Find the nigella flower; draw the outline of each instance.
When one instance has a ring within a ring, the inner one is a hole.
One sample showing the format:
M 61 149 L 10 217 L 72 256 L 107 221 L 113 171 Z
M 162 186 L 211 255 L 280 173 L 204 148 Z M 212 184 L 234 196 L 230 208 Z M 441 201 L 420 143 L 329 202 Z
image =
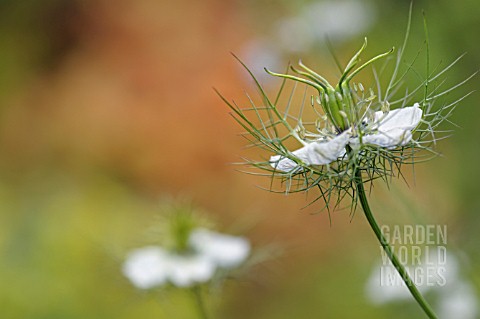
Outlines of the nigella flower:
M 297 67 L 289 66 L 286 73 L 277 73 L 264 69 L 269 74 L 284 79 L 275 98 L 270 98 L 248 67 L 237 58 L 253 78 L 261 97 L 261 103 L 256 103 L 248 94 L 248 107 L 241 107 L 219 95 L 232 111 L 233 118 L 245 129 L 244 137 L 252 144 L 266 151 L 269 158 L 262 161 L 248 160 L 246 164 L 265 173 L 255 171 L 254 174 L 271 177 L 270 190 L 275 191 L 274 179 L 280 179 L 281 192 L 285 193 L 318 190 L 318 195 L 312 202 L 322 199 L 327 209 L 338 207 L 345 198 L 350 199 L 349 205 L 353 214 L 359 201 L 367 220 L 379 242 L 412 295 L 429 318 L 437 317 L 386 240 L 369 206 L 365 185 L 379 179 L 389 183 L 392 176 L 403 176 L 400 169 L 403 164 L 413 164 L 437 154 L 433 148 L 444 132 L 439 129 L 439 125 L 448 119 L 457 105 L 467 94 L 450 103 L 443 99 L 476 74 L 448 88 L 444 88 L 445 80 L 440 77 L 454 65 L 460 58 L 439 71 L 431 72 L 429 64 L 428 37 L 426 41 L 426 78 L 415 86 L 408 75 L 413 73 L 417 76 L 421 74 L 416 68 L 415 62 L 404 64 L 404 48 L 408 41 L 412 10 L 410 6 L 409 21 L 403 47 L 398 52 L 396 59 L 388 59 L 394 49 L 378 55 L 360 65 L 360 57 L 367 44 L 367 39 L 344 68 L 334 57 L 341 72 L 338 82 L 333 85 L 317 72 L 300 62 Z M 371 65 L 376 85 L 366 90 L 362 83 L 354 81 L 359 73 Z M 288 87 L 287 81 L 294 84 L 284 107 L 281 102 L 284 89 Z M 298 84 L 306 84 L 301 103 L 296 102 L 296 91 Z M 385 62 L 378 73 L 373 67 L 373 63 L 385 58 Z M 388 86 L 381 88 L 387 70 L 393 70 L 387 81 Z M 388 63 L 394 61 L 393 69 Z
M 344 156 L 346 146 L 349 145 L 353 148 L 359 148 L 363 143 L 388 149 L 392 149 L 406 145 L 412 140 L 412 131 L 419 125 L 423 113 L 418 103 L 412 106 L 385 112 L 379 111 L 374 113 L 372 122 L 366 117 L 359 120 L 362 124 L 359 128 L 360 131 L 354 136 L 352 132 L 354 127 L 347 130 L 331 139 L 323 137 L 309 143 L 305 146 L 297 150 L 292 152 L 292 159 L 279 155 L 272 156 L 270 159 L 271 166 L 280 171 L 289 172 L 299 167 L 298 162 L 300 162 L 304 165 L 321 165 L 328 164 Z
M 169 251 L 159 246 L 149 246 L 132 251 L 127 257 L 123 267 L 123 273 L 137 288 L 148 289 L 164 285 L 168 282 L 178 287 L 188 287 L 207 282 L 211 280 L 218 269 L 231 269 L 239 266 L 248 258 L 250 251 L 250 243 L 244 238 L 221 234 L 199 227 L 191 232 L 189 238 L 189 247 L 183 251 Z
M 354 209 L 357 198 L 355 183 L 361 175 L 363 184 L 379 179 L 388 183 L 392 176 L 401 176 L 400 168 L 404 164 L 413 164 L 437 155 L 434 146 L 446 131 L 439 130 L 439 125 L 448 119 L 456 105 L 469 94 L 463 96 L 450 103 L 443 103 L 435 108 L 435 103 L 470 79 L 473 75 L 462 82 L 441 91 L 441 85 L 431 88 L 460 58 L 435 74 L 428 74 L 426 79 L 410 89 L 407 75 L 413 70 L 413 64 L 401 70 L 404 48 L 400 49 L 387 87 L 382 89 L 380 75 L 373 67 L 376 86 L 366 89 L 361 82 L 353 82 L 357 75 L 375 62 L 387 57 L 386 65 L 392 61 L 388 57 L 394 52 L 393 48 L 368 60 L 359 66 L 360 57 L 367 45 L 367 39 L 343 69 L 337 84 L 333 85 L 317 72 L 300 62 L 297 67 L 289 66 L 290 73 L 276 73 L 264 68 L 268 74 L 284 79 L 274 99 L 270 98 L 245 64 L 237 58 L 250 74 L 256 84 L 262 100 L 261 104 L 255 103 L 253 98 L 247 95 L 249 106 L 243 108 L 219 95 L 233 109 L 233 117 L 246 131 L 244 135 L 252 144 L 267 151 L 269 158 L 263 161 L 248 160 L 245 164 L 264 171 L 267 177 L 281 179 L 283 189 L 278 192 L 297 192 L 318 189 L 328 209 L 330 201 L 335 201 L 335 208 L 345 198 L 351 197 Z M 300 104 L 295 100 L 298 84 L 306 84 Z M 287 86 L 290 81 L 293 85 L 284 107 L 280 102 Z M 278 184 L 270 183 L 271 191 L 277 191 L 273 187 Z M 407 93 L 399 96 L 402 91 Z

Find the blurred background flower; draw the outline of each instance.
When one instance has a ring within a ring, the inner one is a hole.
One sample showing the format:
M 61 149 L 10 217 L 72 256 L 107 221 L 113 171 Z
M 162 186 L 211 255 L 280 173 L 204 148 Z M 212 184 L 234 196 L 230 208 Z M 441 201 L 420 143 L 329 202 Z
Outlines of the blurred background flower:
M 407 265 L 409 273 L 421 292 L 429 298 L 434 300 L 433 307 L 440 318 L 451 319 L 459 318 L 468 319 L 478 318 L 479 314 L 479 308 L 478 297 L 471 283 L 462 278 L 462 271 L 459 269 L 460 261 L 458 257 L 450 252 L 436 249 L 431 250 L 423 249 L 421 260 L 416 264 Z M 415 303 L 410 293 L 391 263 L 376 265 L 371 274 L 366 285 L 366 293 L 370 301 L 377 306 L 395 303 L 399 306 L 404 306 L 411 307 Z
M 392 305 L 378 308 L 369 302 L 363 286 L 379 250 L 364 220 L 355 217 L 352 222 L 347 210 L 332 213 L 332 227 L 328 215 L 315 205 L 303 209 L 305 196 L 283 196 L 260 191 L 253 185 L 265 185 L 265 180 L 240 174 L 229 164 L 238 161 L 243 139 L 237 136 L 238 129 L 221 100 L 211 91 L 212 86 L 243 104 L 247 102 L 242 91 L 252 87 L 229 52 L 235 52 L 249 64 L 262 54 L 283 71 L 288 61 L 300 58 L 329 78 L 337 77 L 337 68 L 326 47 L 318 11 L 337 2 L 304 0 L 300 1 L 199 1 L 127 0 L 115 1 L 29 0 L 21 1 L 5 0 L 0 3 L 0 283 L 0 306 L 3 318 L 193 318 L 181 295 L 160 296 L 138 292 L 120 272 L 124 247 L 143 247 L 137 235 L 155 221 L 164 194 L 187 194 L 200 206 L 215 213 L 220 233 L 223 225 L 237 225 L 253 243 L 280 242 L 286 247 L 283 256 L 261 265 L 236 284 L 225 286 L 219 318 L 309 318 L 313 312 L 325 318 L 413 318 L 418 309 Z M 463 127 L 438 147 L 446 156 L 418 166 L 403 171 L 412 188 L 393 182 L 390 192 L 379 185 L 372 190 L 373 207 L 382 223 L 431 223 L 448 225 L 449 247 L 461 247 L 471 262 L 463 276 L 477 296 L 480 288 L 480 252 L 478 248 L 480 220 L 478 127 L 480 95 L 474 94 L 457 109 L 451 120 Z M 476 31 L 480 28 L 480 4 L 477 0 L 446 1 L 415 1 L 410 61 L 423 46 L 421 9 L 426 9 L 429 25 L 432 67 L 438 63 L 444 66 L 464 52 L 469 52 L 450 74 L 450 81 L 459 82 L 479 68 L 480 52 Z M 357 29 L 343 28 L 339 18 L 328 25 L 330 40 L 341 62 L 346 60 L 368 34 L 370 43 L 367 54 L 380 52 L 402 41 L 410 1 L 350 1 L 359 13 L 351 21 L 342 16 L 345 24 L 357 23 Z M 477 77 L 463 88 L 467 92 L 478 87 Z M 280 80 L 274 79 L 268 83 L 273 93 Z
M 212 230 L 202 227 L 205 218 L 200 218 L 191 205 L 179 204 L 172 206 L 168 212 L 168 216 L 163 216 L 162 222 L 152 227 L 164 230 L 157 233 L 166 234 L 169 237 L 158 240 L 160 245 L 153 245 L 137 248 L 129 252 L 123 265 L 123 273 L 138 289 L 147 289 L 164 286 L 168 283 L 181 288 L 196 286 L 213 281 L 215 275 L 221 272 L 223 277 L 230 276 L 229 271 L 243 265 L 251 253 L 251 246 L 249 241 L 244 237 L 221 234 Z M 173 244 L 170 248 L 166 247 L 167 242 Z

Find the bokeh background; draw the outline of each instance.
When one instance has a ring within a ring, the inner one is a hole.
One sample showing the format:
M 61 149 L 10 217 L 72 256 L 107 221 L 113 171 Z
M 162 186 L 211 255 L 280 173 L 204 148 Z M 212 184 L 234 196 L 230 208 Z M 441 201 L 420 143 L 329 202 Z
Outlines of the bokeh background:
M 331 78 L 336 69 L 325 42 L 327 34 L 340 59 L 345 61 L 368 34 L 370 56 L 402 42 L 410 1 L 265 1 L 65 0 L 1 0 L 0 7 L 0 318 L 194 318 L 189 309 L 190 301 L 182 292 L 163 294 L 138 292 L 121 274 L 121 263 L 127 250 L 144 244 L 144 232 L 155 224 L 164 197 L 187 197 L 213 217 L 222 229 L 249 237 L 257 248 L 274 244 L 283 248 L 282 256 L 273 256 L 227 287 L 221 298 L 209 304 L 218 318 L 420 318 L 417 306 L 409 301 L 374 306 L 365 295 L 365 284 L 379 255 L 378 243 L 360 213 L 352 219 L 347 210 L 332 212 L 332 225 L 320 205 L 302 209 L 308 201 L 304 195 L 285 196 L 260 190 L 265 180 L 237 172 L 231 164 L 246 154 L 260 156 L 244 149 L 245 142 L 238 134 L 240 130 L 211 86 L 218 88 L 225 95 L 245 104 L 244 90 L 254 92 L 252 83 L 229 52 L 236 52 L 257 74 L 272 94 L 278 83 L 260 73 L 263 66 L 282 71 L 288 62 L 301 58 Z M 437 146 L 445 156 L 415 167 L 415 179 L 410 169 L 405 170 L 409 186 L 398 180 L 388 190 L 379 183 L 370 196 L 379 221 L 392 224 L 417 223 L 448 225 L 448 248 L 460 258 L 462 276 L 473 285 L 476 296 L 480 296 L 480 195 L 479 141 L 480 95 L 474 94 L 462 103 L 451 119 L 460 126 L 452 137 Z M 422 9 L 427 11 L 432 63 L 448 62 L 467 51 L 467 55 L 448 75 L 449 82 L 461 81 L 479 68 L 480 3 L 476 0 L 442 1 L 414 1 L 412 53 L 423 46 Z M 478 88 L 478 78 L 474 78 L 458 91 L 461 95 Z

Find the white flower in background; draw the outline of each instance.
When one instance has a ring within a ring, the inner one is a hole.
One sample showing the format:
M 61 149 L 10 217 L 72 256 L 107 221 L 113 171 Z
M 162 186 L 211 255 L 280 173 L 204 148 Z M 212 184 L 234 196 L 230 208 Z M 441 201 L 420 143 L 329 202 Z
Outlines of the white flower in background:
M 128 255 L 123 267 L 123 273 L 137 288 L 147 289 L 163 285 L 168 282 L 178 287 L 188 287 L 211 280 L 218 268 L 233 268 L 238 266 L 246 260 L 250 252 L 250 243 L 244 238 L 221 234 L 203 228 L 199 228 L 190 232 L 189 243 L 189 250 L 183 252 L 167 252 L 162 247 L 150 246 L 135 250 Z
M 208 258 L 218 265 L 219 267 L 230 268 L 239 266 L 247 258 L 250 251 L 250 243 L 244 238 L 221 234 L 205 229 L 200 228 L 192 232 L 189 242 L 192 248 Z
M 411 265 L 407 267 L 409 274 L 419 290 L 423 293 L 432 290 L 443 290 L 443 287 L 455 285 L 458 281 L 459 273 L 458 261 L 456 257 L 451 254 L 444 251 L 440 254 L 436 249 L 428 253 L 419 265 Z M 367 283 L 366 288 L 367 296 L 371 302 L 378 305 L 401 300 L 411 300 L 411 295 L 397 271 L 389 260 L 388 264 L 380 264 L 375 267 Z
M 169 276 L 170 266 L 168 253 L 162 248 L 154 246 L 149 246 L 143 248 L 137 249 L 129 253 L 123 267 L 123 274 L 138 288 L 143 289 L 147 289 L 164 284 L 167 280 Z
M 438 310 L 441 315 L 441 318 L 448 319 L 473 319 L 478 318 L 479 308 L 478 300 L 474 291 L 471 285 L 464 282 L 460 282 L 442 296 L 439 305 Z
M 414 106 L 397 109 L 385 113 L 381 111 L 375 112 L 371 121 L 366 115 L 361 122 L 363 126 L 360 139 L 357 133 L 354 137 L 351 128 L 332 138 L 322 137 L 312 142 L 308 143 L 303 147 L 292 152 L 291 155 L 306 165 L 325 165 L 345 156 L 345 147 L 349 144 L 352 148 L 356 148 L 361 144 L 367 144 L 390 149 L 405 145 L 411 141 L 412 137 L 412 130 L 416 128 L 420 122 L 422 117 L 422 111 L 416 102 Z M 270 162 L 272 167 L 279 171 L 290 172 L 298 167 L 297 162 L 289 158 L 278 155 L 270 157 Z
M 369 28 L 375 20 L 375 14 L 373 6 L 368 1 L 348 0 L 335 0 L 327 1 L 315 2 L 305 7 L 303 15 L 312 23 L 311 27 L 316 34 L 318 40 L 325 40 L 326 35 L 334 41 L 343 41 L 357 35 L 361 34 Z
M 269 77 L 263 72 L 264 68 L 275 69 L 283 67 L 283 53 L 292 53 L 307 52 L 318 43 L 322 43 L 328 38 L 335 43 L 345 41 L 356 35 L 361 34 L 375 22 L 375 11 L 372 5 L 366 1 L 344 0 L 336 1 L 325 1 L 304 5 L 296 15 L 280 19 L 275 26 L 276 40 L 256 38 L 245 43 L 241 50 L 240 55 L 245 63 L 261 82 L 265 83 L 271 81 L 271 77 Z
M 316 43 L 322 43 L 328 38 L 332 41 L 341 42 L 362 33 L 370 27 L 375 22 L 375 14 L 373 6 L 369 3 L 365 1 L 343 0 L 325 1 L 311 3 L 304 6 L 297 15 L 280 20 L 277 26 L 277 31 L 280 45 L 288 52 L 306 52 Z
M 279 40 L 278 44 L 279 44 L 284 51 L 297 53 L 300 52 L 306 52 L 311 49 L 315 42 L 315 36 L 313 28 L 308 24 L 311 23 L 301 16 L 295 16 L 293 17 L 285 18 L 280 20 L 277 25 L 277 32 Z M 326 39 L 321 39 L 322 42 Z
M 421 293 L 430 292 L 437 296 L 437 309 L 442 319 L 473 319 L 477 317 L 479 308 L 476 294 L 472 286 L 461 278 L 459 272 L 459 264 L 458 260 L 455 256 L 448 252 L 444 254 L 434 249 L 424 258 L 420 265 L 408 267 L 409 273 L 419 289 Z M 380 264 L 376 266 L 366 284 L 366 294 L 368 298 L 373 304 L 378 305 L 402 301 L 411 301 L 411 295 L 407 288 L 403 283 L 398 273 L 389 261 L 388 265 Z
M 411 300 L 411 295 L 407 287 L 403 283 L 402 279 L 393 265 L 389 261 L 387 265 L 380 263 L 375 266 L 366 284 L 366 293 L 369 300 L 376 305 L 380 305 L 394 301 Z M 414 276 L 415 268 L 411 266 L 407 268 L 410 276 L 415 283 L 422 294 L 429 290 L 430 286 L 421 284 L 420 278 Z
M 273 81 L 271 80 L 273 79 L 264 72 L 264 67 L 267 66 L 273 68 L 278 68 L 283 66 L 283 62 L 278 49 L 275 44 L 271 43 L 266 39 L 254 39 L 244 44 L 241 50 L 241 55 L 245 61 L 250 67 L 251 71 L 263 82 Z M 242 72 L 242 76 L 244 75 Z

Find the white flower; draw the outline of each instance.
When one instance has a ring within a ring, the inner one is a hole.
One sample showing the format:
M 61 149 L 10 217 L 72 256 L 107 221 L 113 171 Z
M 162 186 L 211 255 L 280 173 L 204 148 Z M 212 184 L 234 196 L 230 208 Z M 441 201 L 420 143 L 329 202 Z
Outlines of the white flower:
M 447 290 L 459 281 L 459 270 L 458 261 L 456 257 L 445 250 L 440 251 L 431 249 L 417 265 L 409 265 L 406 269 L 419 290 L 424 293 L 430 290 L 435 290 L 439 291 L 448 286 Z M 375 267 L 366 285 L 366 293 L 372 303 L 377 304 L 383 304 L 399 300 L 410 300 L 411 294 L 396 270 L 389 260 L 387 264 L 380 264 Z
M 298 14 L 281 19 L 276 26 L 278 37 L 278 43 L 286 52 L 305 52 L 311 49 L 311 47 L 328 39 L 335 42 L 341 42 L 347 40 L 353 36 L 361 34 L 372 25 L 376 18 L 373 6 L 369 2 L 350 0 L 337 0 L 329 1 L 313 2 L 304 6 Z
M 244 238 L 221 234 L 205 229 L 200 228 L 192 232 L 189 242 L 193 249 L 194 249 L 201 254 L 210 259 L 220 267 L 229 268 L 235 267 L 241 264 L 247 258 L 250 251 L 250 243 Z
M 123 266 L 123 274 L 138 288 L 143 289 L 147 289 L 164 284 L 169 276 L 169 272 L 170 266 L 168 253 L 163 250 L 162 248 L 154 246 L 149 246 L 132 251 L 128 256 Z
M 418 126 L 422 117 L 422 111 L 416 102 L 414 106 L 397 109 L 384 113 L 380 111 L 375 112 L 373 122 L 367 120 L 363 120 L 365 127 L 362 138 L 351 136 L 351 129 L 347 130 L 330 140 L 322 139 L 314 141 L 299 149 L 290 153 L 307 165 L 322 165 L 330 163 L 345 155 L 345 148 L 347 144 L 357 147 L 361 144 L 370 144 L 389 149 L 408 144 L 412 138 L 412 130 Z M 283 156 L 276 155 L 270 158 L 270 162 L 271 166 L 280 171 L 289 172 L 293 170 L 298 166 L 296 162 Z
M 265 73 L 264 70 L 265 67 L 273 68 L 277 68 L 282 67 L 282 62 L 281 56 L 278 50 L 275 46 L 275 44 L 271 43 L 266 39 L 253 39 L 243 45 L 241 49 L 241 55 L 244 61 L 249 67 L 252 72 L 263 82 L 272 82 L 272 78 Z M 244 75 L 242 72 L 242 76 Z
M 472 319 L 477 318 L 479 310 L 479 304 L 477 300 L 476 295 L 471 285 L 464 282 L 460 282 L 451 289 L 441 298 L 439 306 L 439 313 L 442 314 L 442 318 L 447 319 L 454 319 L 458 318 L 467 319 Z
M 310 23 L 318 41 L 325 41 L 326 36 L 333 41 L 340 42 L 348 39 L 356 35 L 361 34 L 371 26 L 375 20 L 375 16 L 374 7 L 367 1 L 343 0 L 336 0 L 332 1 L 318 1 L 306 6 L 303 15 Z
M 167 252 L 160 247 L 152 246 L 137 249 L 129 254 L 123 266 L 123 273 L 137 288 L 146 289 L 164 285 L 167 281 L 178 287 L 186 287 L 205 282 L 211 279 L 216 269 L 216 265 L 211 259 L 204 255 L 195 253 L 191 254 L 180 254 Z
M 123 267 L 123 274 L 138 288 L 143 289 L 147 289 L 163 285 L 168 282 L 178 287 L 189 287 L 199 283 L 203 283 L 208 281 L 214 276 L 215 272 L 218 268 L 231 268 L 239 266 L 248 257 L 250 250 L 250 243 L 244 238 L 220 234 L 203 228 L 195 229 L 190 235 L 189 240 L 190 249 L 184 253 L 168 252 L 161 247 L 153 246 L 149 246 L 135 250 L 128 255 Z
M 410 300 L 411 295 L 407 287 L 403 283 L 402 279 L 393 265 L 389 261 L 388 264 L 380 264 L 376 266 L 367 282 L 366 291 L 367 296 L 372 303 L 378 305 L 400 300 Z M 429 288 L 429 286 L 423 285 L 419 285 L 419 280 L 412 276 L 411 266 L 407 268 L 410 277 L 414 280 L 417 287 L 421 293 L 425 293 Z
M 205 256 L 196 254 L 188 255 L 172 255 L 170 257 L 170 267 L 169 279 L 171 283 L 178 287 L 188 287 L 198 283 L 208 282 L 212 277 L 216 269 L 216 265 L 211 260 Z
M 409 273 L 416 284 L 418 289 L 423 293 L 429 291 L 437 296 L 437 301 L 436 308 L 443 319 L 454 319 L 458 318 L 467 319 L 472 319 L 477 317 L 479 311 L 479 307 L 476 294 L 471 284 L 462 279 L 459 272 L 459 262 L 455 255 L 445 251 L 441 252 L 437 250 L 433 250 L 428 253 L 420 264 L 415 267 L 408 267 Z M 379 265 L 375 267 L 366 285 L 366 292 L 367 296 L 372 303 L 377 305 L 400 301 L 411 300 L 411 295 L 400 276 L 391 263 L 385 265 Z

